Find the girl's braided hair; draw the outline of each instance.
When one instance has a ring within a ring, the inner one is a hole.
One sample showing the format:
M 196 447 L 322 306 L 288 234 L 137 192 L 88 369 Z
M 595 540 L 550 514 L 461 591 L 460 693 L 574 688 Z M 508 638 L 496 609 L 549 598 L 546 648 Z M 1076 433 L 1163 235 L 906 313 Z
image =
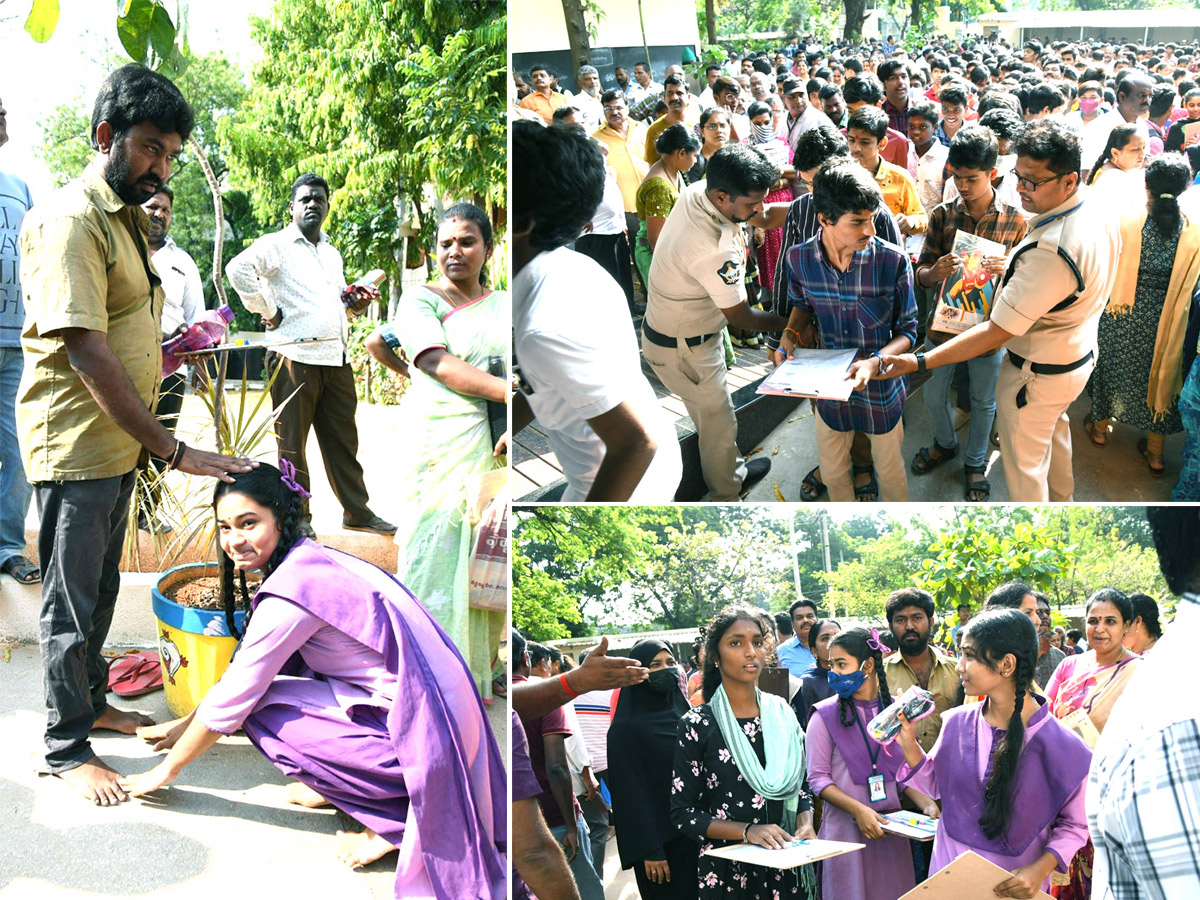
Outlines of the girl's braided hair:
M 300 529 L 302 518 L 302 498 L 284 483 L 280 469 L 266 463 L 260 463 L 259 467 L 245 473 L 231 474 L 234 480 L 230 483 L 219 481 L 214 493 L 213 504 L 214 512 L 220 499 L 228 494 L 241 494 L 272 511 L 280 530 L 280 537 L 277 545 L 263 570 L 264 579 L 276 569 L 291 550 L 304 536 Z M 244 572 L 238 573 L 238 584 L 241 590 L 241 603 L 245 611 L 243 631 L 239 632 L 235 625 L 235 585 L 233 560 L 223 553 L 222 568 L 222 598 L 226 623 L 230 633 L 240 640 L 250 619 L 251 605 Z

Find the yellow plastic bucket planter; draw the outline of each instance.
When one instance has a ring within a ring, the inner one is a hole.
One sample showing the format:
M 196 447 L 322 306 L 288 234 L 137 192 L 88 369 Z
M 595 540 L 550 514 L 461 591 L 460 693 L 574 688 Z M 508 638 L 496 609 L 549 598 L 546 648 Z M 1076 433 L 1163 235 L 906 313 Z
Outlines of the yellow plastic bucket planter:
M 223 610 L 208 610 L 182 606 L 167 598 L 166 594 L 177 586 L 198 577 L 222 575 L 220 567 L 214 563 L 194 563 L 175 567 L 162 575 L 152 593 L 152 608 L 157 621 L 157 643 L 163 674 L 163 685 L 168 709 L 173 716 L 180 717 L 190 714 L 227 669 L 238 641 L 230 635 Z M 240 632 L 244 626 L 244 611 L 236 610 L 234 623 Z

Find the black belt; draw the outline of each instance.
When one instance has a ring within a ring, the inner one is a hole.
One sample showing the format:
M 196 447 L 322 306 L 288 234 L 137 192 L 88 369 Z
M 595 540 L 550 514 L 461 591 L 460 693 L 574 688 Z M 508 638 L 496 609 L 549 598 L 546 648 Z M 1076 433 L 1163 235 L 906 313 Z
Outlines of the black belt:
M 1086 356 L 1072 363 L 1066 364 L 1055 364 L 1031 363 L 1030 369 L 1034 374 L 1047 375 L 1062 374 L 1073 371 L 1083 366 L 1092 359 L 1093 354 L 1090 350 Z M 1014 366 L 1022 368 L 1027 360 L 1017 355 L 1010 350 L 1007 356 Z
M 643 321 L 643 333 L 647 340 L 656 345 L 667 348 L 677 348 L 679 339 L 661 333 L 652 328 L 647 322 Z M 694 347 L 714 337 L 715 333 L 684 338 L 687 346 Z

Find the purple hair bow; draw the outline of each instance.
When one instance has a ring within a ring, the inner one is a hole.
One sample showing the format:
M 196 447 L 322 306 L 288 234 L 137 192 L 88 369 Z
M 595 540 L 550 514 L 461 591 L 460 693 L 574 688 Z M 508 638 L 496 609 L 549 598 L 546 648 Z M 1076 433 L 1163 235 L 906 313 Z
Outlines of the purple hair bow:
M 882 642 L 876 629 L 870 629 L 870 637 L 867 642 L 868 646 L 876 650 L 885 655 L 891 652 L 889 648 Z
M 279 461 L 279 469 L 281 472 L 281 481 L 294 493 L 298 494 L 304 499 L 310 499 L 311 493 L 298 483 L 296 476 L 296 469 L 293 463 L 289 460 L 284 459 Z

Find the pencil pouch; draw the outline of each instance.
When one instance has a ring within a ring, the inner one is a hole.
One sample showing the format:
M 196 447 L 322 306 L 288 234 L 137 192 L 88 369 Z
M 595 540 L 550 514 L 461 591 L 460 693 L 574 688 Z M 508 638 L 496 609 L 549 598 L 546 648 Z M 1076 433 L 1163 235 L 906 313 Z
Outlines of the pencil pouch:
M 897 698 L 870 721 L 867 726 L 868 731 L 872 738 L 882 744 L 888 744 L 898 735 L 901 725 L 898 715 L 901 711 L 910 722 L 916 722 L 934 713 L 934 700 L 929 692 L 914 685 Z

